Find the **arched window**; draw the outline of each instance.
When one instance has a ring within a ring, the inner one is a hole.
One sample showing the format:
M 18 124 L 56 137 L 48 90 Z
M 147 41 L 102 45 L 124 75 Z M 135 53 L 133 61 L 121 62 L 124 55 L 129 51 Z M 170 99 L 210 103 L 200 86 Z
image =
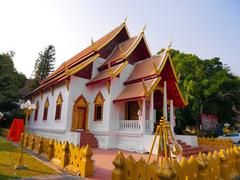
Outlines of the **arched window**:
M 63 101 L 61 93 L 58 95 L 58 97 L 56 103 L 56 109 L 55 116 L 55 120 L 60 120 L 61 118 L 62 103 Z
M 34 121 L 37 121 L 38 117 L 39 106 L 39 102 L 37 102 L 35 111 L 34 116 Z
M 94 121 L 102 121 L 103 119 L 103 107 L 104 101 L 105 101 L 101 92 L 99 91 L 96 97 L 94 102 L 95 106 L 94 115 Z
M 44 105 L 43 119 L 43 120 L 47 120 L 48 112 L 49 102 L 48 98 L 47 98 Z

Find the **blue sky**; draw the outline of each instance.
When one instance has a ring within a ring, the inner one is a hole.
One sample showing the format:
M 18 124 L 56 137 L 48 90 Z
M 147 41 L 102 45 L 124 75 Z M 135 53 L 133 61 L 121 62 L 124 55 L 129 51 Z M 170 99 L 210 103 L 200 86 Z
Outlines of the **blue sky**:
M 14 60 L 17 70 L 22 72 L 30 77 L 36 60 L 40 51 L 49 44 L 53 44 L 56 48 L 56 67 L 77 53 L 90 44 L 92 38 L 96 40 L 121 23 L 127 14 L 128 18 L 127 23 L 131 36 L 138 34 L 142 29 L 147 22 L 146 37 L 153 55 L 160 49 L 166 47 L 172 37 L 173 41 L 172 48 L 188 53 L 193 53 L 204 59 L 215 57 L 220 57 L 222 62 L 230 67 L 233 73 L 240 75 L 240 61 L 239 57 L 240 47 L 240 1 L 236 0 L 171 0 L 167 1 L 159 0 L 150 0 L 146 1 L 128 0 L 113 1 L 107 0 L 35 0 L 0 0 L 0 18 L 1 22 L 0 35 L 0 52 L 5 52 L 13 49 L 16 53 Z

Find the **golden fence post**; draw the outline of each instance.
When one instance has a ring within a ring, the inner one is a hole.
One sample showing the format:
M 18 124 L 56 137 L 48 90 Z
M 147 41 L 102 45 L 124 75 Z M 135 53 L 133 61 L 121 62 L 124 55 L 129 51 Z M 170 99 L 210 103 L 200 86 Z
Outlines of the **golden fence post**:
M 176 159 L 173 160 L 173 165 L 177 172 L 177 179 L 180 180 L 185 180 L 186 179 L 184 174 L 185 172 L 184 171 Z
M 215 152 L 214 150 L 213 157 L 214 161 L 213 159 L 215 169 L 214 174 L 214 176 L 216 180 L 220 179 L 221 176 L 220 171 L 220 159 L 218 154 L 216 150 Z
M 215 175 L 217 173 L 216 170 L 217 172 L 217 167 L 215 162 L 215 158 L 214 160 L 212 153 L 210 151 L 207 156 L 207 159 L 209 163 L 208 165 L 209 179 L 213 180 L 216 179 L 217 180 L 217 179 Z
M 199 178 L 199 166 L 195 157 L 194 156 L 190 156 L 189 160 L 188 161 L 189 166 L 191 169 L 189 173 L 189 177 L 191 177 L 191 180 L 198 180 Z
M 40 137 L 40 139 L 38 143 L 37 145 L 36 143 L 37 148 L 35 149 L 37 150 L 36 153 L 40 155 L 42 151 L 42 145 L 43 137 Z
M 173 165 L 173 163 L 169 161 L 168 157 L 163 157 L 161 164 L 161 166 L 159 168 L 158 175 L 160 179 L 169 180 L 176 180 L 177 178 L 177 174 L 176 170 Z
M 25 134 L 25 135 L 24 139 L 25 137 L 24 144 L 24 148 L 27 148 L 29 141 L 29 134 Z
M 234 148 L 231 148 L 229 151 L 230 156 L 231 160 L 231 168 L 232 178 L 233 178 L 239 175 L 237 168 L 239 167 L 236 166 L 236 162 L 237 158 L 236 155 L 234 151 Z
M 113 165 L 115 166 L 114 170 L 112 172 L 112 180 L 124 180 L 123 177 L 123 171 L 124 163 L 125 159 L 121 151 L 119 151 L 116 157 L 113 161 Z
M 189 174 L 189 170 L 190 172 L 188 161 L 187 162 L 186 157 L 183 157 L 181 160 L 180 164 L 181 170 L 182 175 L 184 180 L 187 179 L 185 180 L 190 179 Z
M 47 156 L 48 160 L 51 160 L 53 158 L 54 150 L 54 141 L 55 140 L 51 139 L 48 144 L 48 149 Z
M 234 145 L 233 151 L 235 155 L 235 167 L 238 173 L 239 176 L 240 174 L 240 149 L 238 150 L 239 149 L 235 146 Z
M 208 165 L 208 161 L 205 154 L 203 154 L 199 153 L 196 159 L 197 162 L 199 167 L 199 179 L 203 180 L 207 180 L 210 179 L 209 176 Z
M 229 167 L 226 156 L 223 150 L 221 149 L 219 153 L 218 153 L 220 160 L 220 168 L 221 178 L 225 180 L 228 180 L 229 179 L 229 175 L 228 173 Z
M 135 178 L 136 162 L 132 156 L 133 155 L 129 155 L 124 161 L 123 174 L 123 179 L 126 180 L 124 179 L 130 180 L 134 180 Z
M 37 136 L 33 135 L 30 135 L 29 137 L 29 141 L 28 146 L 31 151 L 35 150 L 34 149 L 35 141 L 35 137 Z
M 61 167 L 64 168 L 68 163 L 69 149 L 69 144 L 67 141 L 63 143 L 61 148 L 62 148 L 61 163 Z
M 147 166 L 147 179 L 150 180 L 160 180 L 159 175 L 158 177 L 159 170 L 159 166 L 156 160 L 154 160 L 151 164 Z
M 94 172 L 93 166 L 93 162 L 92 157 L 93 153 L 89 145 L 85 145 L 87 146 L 83 148 L 82 153 L 82 159 L 79 164 L 80 164 L 80 169 L 81 167 L 80 173 L 81 171 L 81 177 L 86 177 L 93 176 Z
M 147 179 L 147 164 L 143 158 L 142 157 L 136 162 L 135 167 L 135 176 L 134 180 L 137 179 L 142 180 Z

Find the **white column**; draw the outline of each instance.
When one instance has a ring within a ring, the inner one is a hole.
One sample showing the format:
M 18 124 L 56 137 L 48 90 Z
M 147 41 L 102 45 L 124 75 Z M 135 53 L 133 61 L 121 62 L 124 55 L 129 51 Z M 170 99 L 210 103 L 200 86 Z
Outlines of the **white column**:
M 167 83 L 168 82 L 164 81 L 164 87 L 163 102 L 163 115 L 166 119 L 167 121 Z
M 151 124 L 150 129 L 150 134 L 152 134 L 154 129 L 154 122 L 155 124 L 154 117 L 154 93 L 152 93 L 150 99 L 150 108 L 149 117 L 150 115 L 149 119 Z
M 146 114 L 146 101 L 144 98 L 142 101 L 142 133 L 145 134 L 145 128 Z
M 173 100 L 170 100 L 170 119 L 171 129 L 174 134 L 174 111 Z

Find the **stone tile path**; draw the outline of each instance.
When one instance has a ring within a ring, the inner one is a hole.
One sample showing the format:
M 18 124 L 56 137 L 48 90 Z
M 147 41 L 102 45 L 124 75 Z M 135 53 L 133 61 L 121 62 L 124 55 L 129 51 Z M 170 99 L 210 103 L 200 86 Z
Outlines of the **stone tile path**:
M 116 156 L 119 150 L 112 150 L 96 149 L 92 149 L 94 154 L 93 157 L 94 161 L 95 159 L 94 168 L 94 175 L 92 178 L 88 178 L 88 180 L 111 180 L 111 173 L 114 168 L 114 166 L 112 163 L 112 162 Z M 135 160 L 141 159 L 139 158 L 142 157 L 147 161 L 148 155 L 149 154 L 143 154 L 130 152 L 126 151 L 122 151 L 125 157 L 126 157 L 131 154 Z M 153 156 L 152 158 L 154 158 Z

